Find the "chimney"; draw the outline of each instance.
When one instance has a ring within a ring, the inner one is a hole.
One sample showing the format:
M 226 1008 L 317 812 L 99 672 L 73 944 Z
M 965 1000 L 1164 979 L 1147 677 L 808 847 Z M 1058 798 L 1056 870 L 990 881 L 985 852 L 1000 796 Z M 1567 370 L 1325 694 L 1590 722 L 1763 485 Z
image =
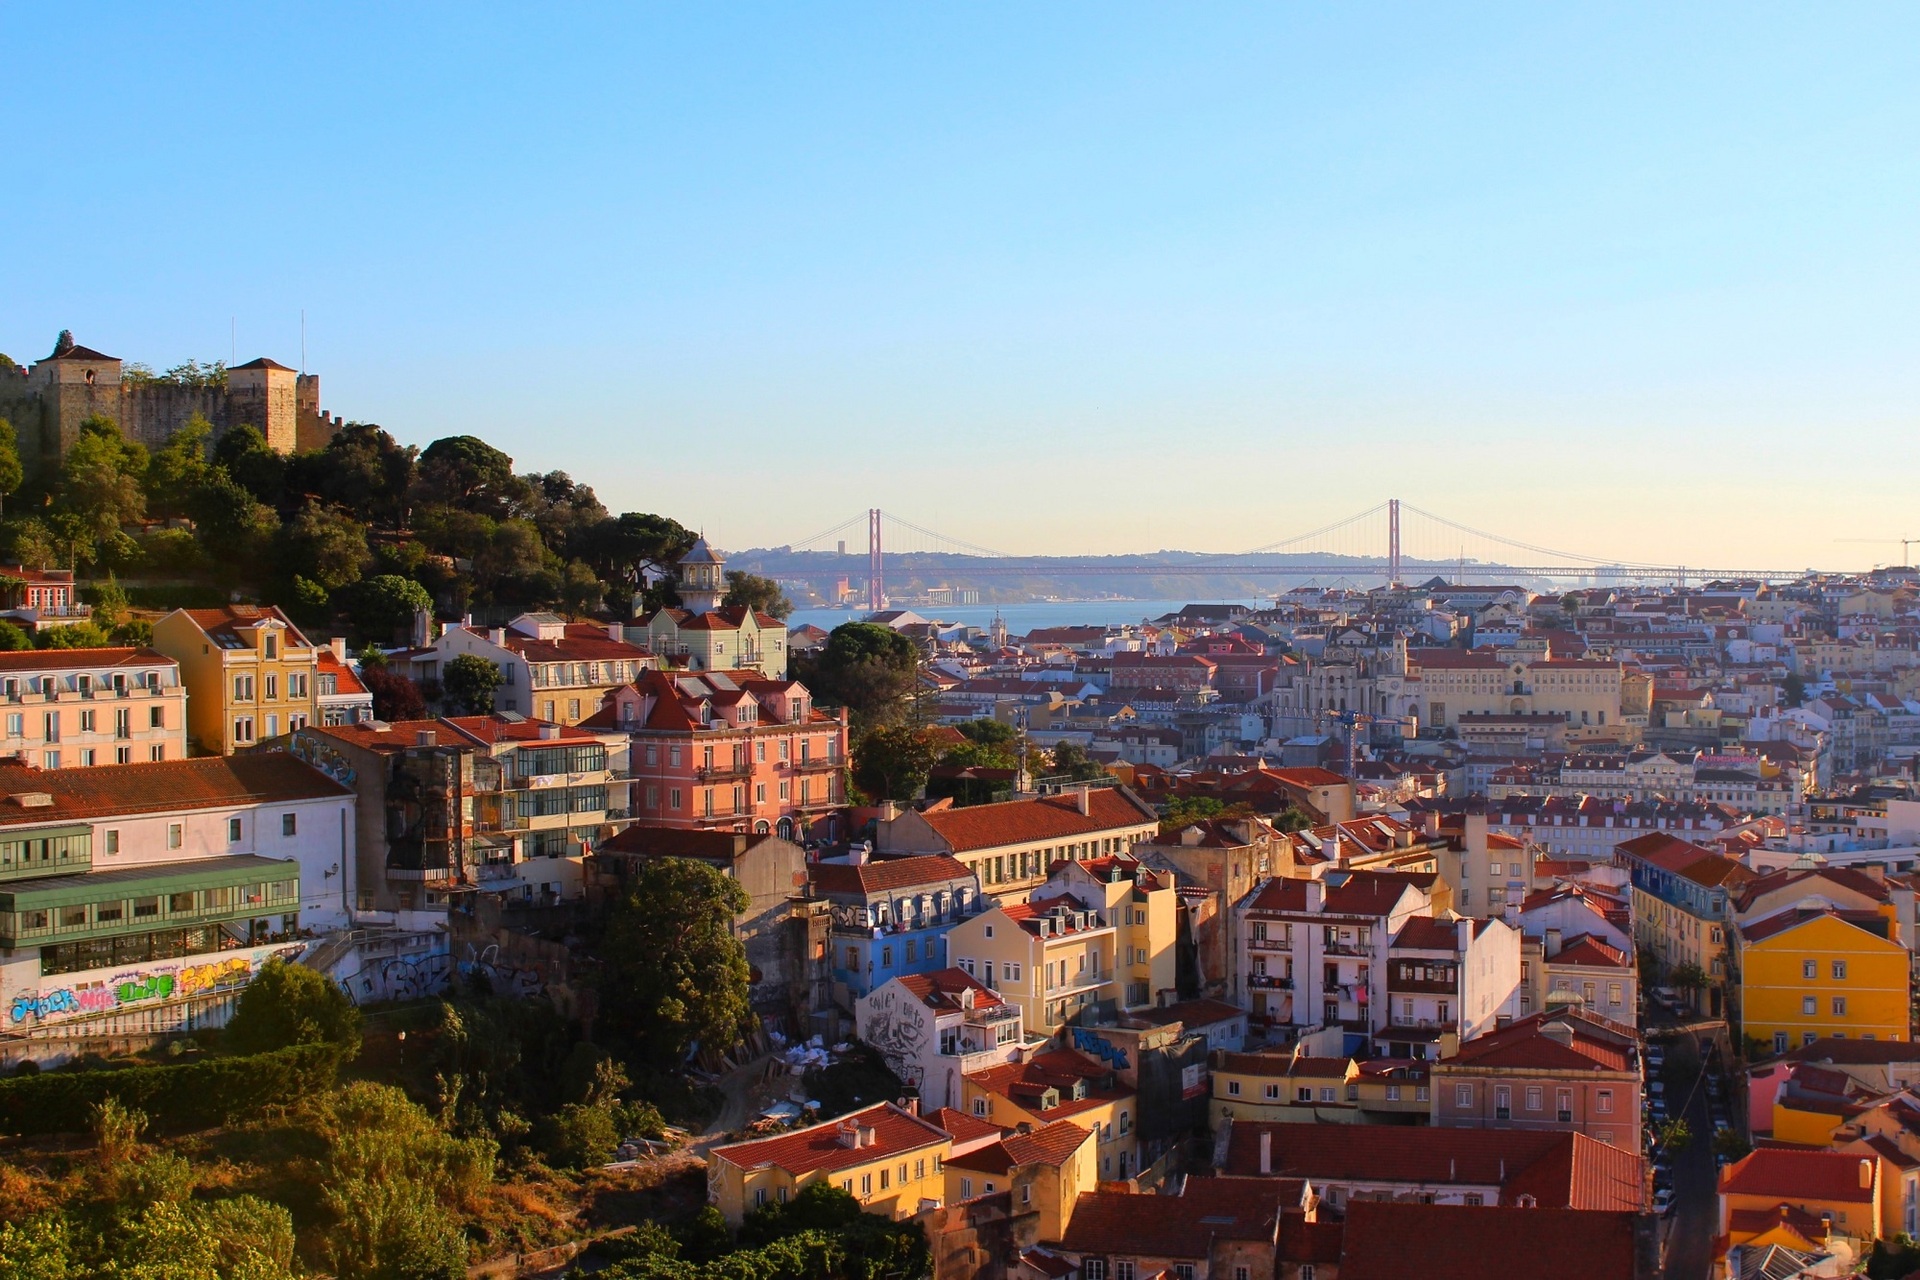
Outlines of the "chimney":
M 1259 1149 L 1259 1172 L 1264 1175 L 1272 1173 L 1272 1134 L 1270 1129 L 1263 1129 L 1260 1134 Z
M 1461 917 L 1457 922 L 1457 950 L 1463 957 L 1470 952 L 1473 935 L 1473 919 L 1466 917 Z
M 1556 927 L 1550 927 L 1544 930 L 1544 944 L 1543 948 L 1545 957 L 1550 958 L 1558 955 L 1562 948 L 1563 942 L 1563 930 Z
M 902 1110 L 913 1116 L 919 1117 L 921 1102 L 918 1090 L 909 1086 L 904 1090 L 898 1104 Z
M 1305 882 L 1306 905 L 1305 910 L 1311 913 L 1321 912 L 1324 908 L 1325 886 L 1319 879 L 1310 879 Z
M 432 637 L 431 612 L 424 608 L 414 610 L 410 635 L 412 647 L 423 648 L 431 642 Z
M 1075 806 L 1080 814 L 1084 816 L 1090 816 L 1090 787 L 1081 784 L 1073 793 Z
M 624 629 L 621 623 L 616 622 L 606 623 L 606 631 L 609 639 L 618 642 L 624 641 Z
M 879 819 L 884 822 L 890 822 L 896 820 L 900 815 L 900 806 L 894 800 L 883 800 L 879 807 Z
M 560 737 L 561 726 L 551 723 L 544 723 L 540 726 L 539 737 L 543 740 L 556 740 Z
M 433 730 L 419 730 L 416 735 L 416 746 L 423 748 L 429 748 L 437 745 L 437 732 Z
M 854 841 L 849 844 L 848 860 L 850 865 L 857 866 L 864 865 L 868 860 L 868 845 L 863 841 Z
M 489 629 L 487 633 L 488 640 L 496 646 L 504 647 L 506 635 L 505 627 L 495 627 Z
M 737 858 L 746 854 L 748 837 L 745 832 L 736 832 L 733 838 L 733 855 Z
M 329 647 L 337 662 L 345 664 L 347 657 L 346 637 L 342 636 L 335 636 L 329 640 Z

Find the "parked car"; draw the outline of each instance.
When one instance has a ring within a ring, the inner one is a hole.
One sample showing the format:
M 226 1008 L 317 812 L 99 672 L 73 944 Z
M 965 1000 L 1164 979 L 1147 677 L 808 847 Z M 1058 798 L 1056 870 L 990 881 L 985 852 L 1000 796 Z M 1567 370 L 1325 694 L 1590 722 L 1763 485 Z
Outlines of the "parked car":
M 1655 1214 L 1664 1215 L 1671 1209 L 1674 1199 L 1674 1192 L 1670 1189 L 1662 1189 L 1656 1191 L 1653 1201 L 1652 1209 Z

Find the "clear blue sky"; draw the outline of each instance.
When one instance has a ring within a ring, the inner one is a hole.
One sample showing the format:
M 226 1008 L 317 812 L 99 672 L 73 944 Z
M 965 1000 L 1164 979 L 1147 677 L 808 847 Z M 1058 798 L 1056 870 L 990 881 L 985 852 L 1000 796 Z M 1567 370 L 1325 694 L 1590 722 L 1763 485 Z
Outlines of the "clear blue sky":
M 533 467 L 570 469 L 615 508 L 667 511 L 734 547 L 794 540 L 872 504 L 1013 551 L 1247 548 L 1398 495 L 1468 522 L 1578 551 L 1692 563 L 1863 564 L 1897 552 L 1836 539 L 1917 534 L 1915 430 L 1920 383 L 1920 9 L 1864 6 L 1211 6 L 1090 5 L 519 6 L 10 6 L 0 119 L 8 145 L 0 217 L 8 247 L 0 351 L 37 359 L 65 326 L 86 344 L 157 366 L 229 353 L 298 362 L 300 309 L 328 408 L 417 442 L 472 431 Z

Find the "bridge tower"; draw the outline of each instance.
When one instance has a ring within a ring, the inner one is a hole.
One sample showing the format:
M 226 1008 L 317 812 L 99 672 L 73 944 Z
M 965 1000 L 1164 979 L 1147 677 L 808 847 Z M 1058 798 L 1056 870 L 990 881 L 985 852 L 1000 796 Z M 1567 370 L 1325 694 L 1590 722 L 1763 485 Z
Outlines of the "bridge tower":
M 886 608 L 882 543 L 882 513 L 879 508 L 869 509 L 869 611 L 878 611 Z
M 1388 583 L 1389 587 L 1399 585 L 1401 578 L 1401 556 L 1400 499 L 1394 498 L 1389 500 L 1388 509 L 1389 540 L 1388 555 Z

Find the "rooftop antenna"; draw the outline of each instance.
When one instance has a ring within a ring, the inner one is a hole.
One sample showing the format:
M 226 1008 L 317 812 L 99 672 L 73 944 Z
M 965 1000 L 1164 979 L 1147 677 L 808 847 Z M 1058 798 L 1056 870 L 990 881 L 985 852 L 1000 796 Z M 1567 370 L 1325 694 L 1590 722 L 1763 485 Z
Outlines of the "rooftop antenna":
M 237 316 L 230 316 L 230 357 L 229 368 L 237 362 Z
M 301 362 L 301 375 L 305 375 L 307 370 L 306 323 L 304 307 L 300 312 L 300 340 Z

